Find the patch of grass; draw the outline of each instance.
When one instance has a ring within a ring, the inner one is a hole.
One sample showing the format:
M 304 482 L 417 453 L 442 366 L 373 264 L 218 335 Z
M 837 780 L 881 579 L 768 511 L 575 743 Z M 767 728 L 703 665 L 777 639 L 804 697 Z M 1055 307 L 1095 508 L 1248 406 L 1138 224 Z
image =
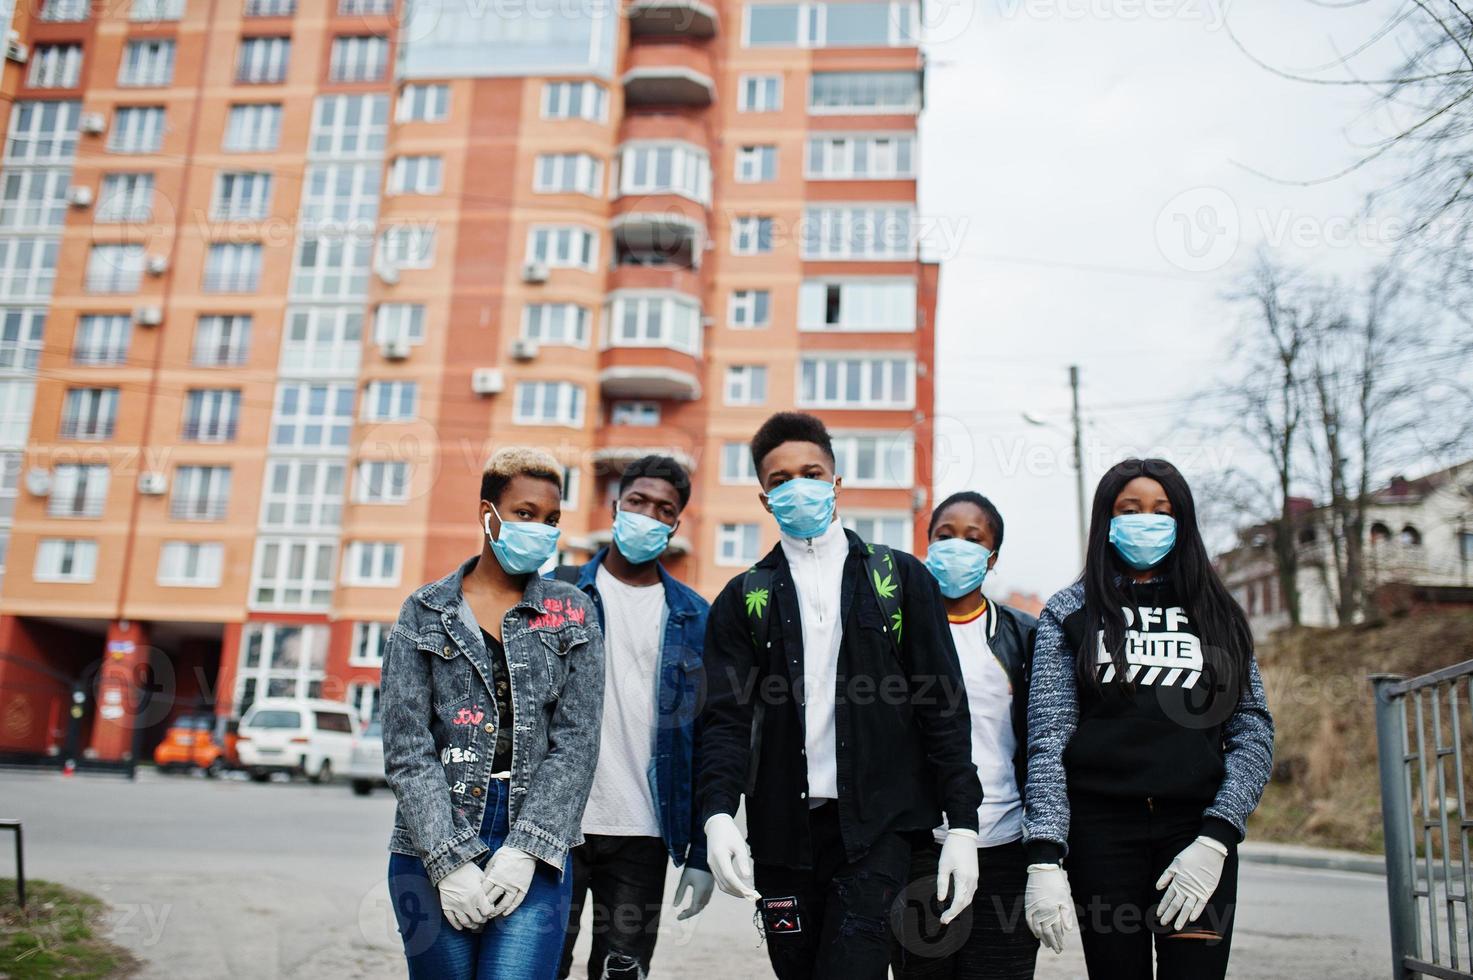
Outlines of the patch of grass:
M 27 908 L 18 907 L 14 879 L 0 878 L 0 980 L 49 980 L 53 978 L 114 978 L 131 976 L 140 965 L 130 953 L 101 937 L 105 904 L 95 897 L 51 882 L 27 879 Z

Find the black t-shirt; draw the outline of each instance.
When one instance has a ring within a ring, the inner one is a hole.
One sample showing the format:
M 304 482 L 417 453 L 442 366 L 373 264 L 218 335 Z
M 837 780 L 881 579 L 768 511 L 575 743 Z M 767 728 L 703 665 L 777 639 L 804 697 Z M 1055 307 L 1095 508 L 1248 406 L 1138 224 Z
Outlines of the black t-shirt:
M 482 636 L 491 663 L 496 711 L 496 736 L 492 772 L 497 774 L 511 769 L 513 737 L 513 711 L 512 707 L 509 670 L 504 647 L 500 641 L 483 629 Z

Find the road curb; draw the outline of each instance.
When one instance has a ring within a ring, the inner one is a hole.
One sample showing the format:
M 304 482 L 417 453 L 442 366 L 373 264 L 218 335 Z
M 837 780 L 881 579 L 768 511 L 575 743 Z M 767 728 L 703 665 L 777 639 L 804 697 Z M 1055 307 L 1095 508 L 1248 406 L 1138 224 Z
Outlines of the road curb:
M 1244 843 L 1239 849 L 1240 860 L 1244 862 L 1321 870 L 1331 870 L 1385 876 L 1384 860 L 1381 856 L 1311 848 L 1303 848 L 1285 845 Z

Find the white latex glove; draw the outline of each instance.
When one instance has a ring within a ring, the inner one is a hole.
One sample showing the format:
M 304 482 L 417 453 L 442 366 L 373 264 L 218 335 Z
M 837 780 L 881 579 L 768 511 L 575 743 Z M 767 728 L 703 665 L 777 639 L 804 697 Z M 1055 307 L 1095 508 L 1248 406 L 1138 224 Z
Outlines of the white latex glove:
M 473 929 L 483 924 L 492 914 L 491 905 L 481 887 L 483 871 L 472 862 L 457 867 L 442 879 L 438 886 L 439 901 L 444 915 L 457 930 Z
M 951 901 L 939 919 L 942 925 L 947 925 L 971 904 L 977 887 L 979 875 L 978 860 L 978 836 L 973 830 L 953 829 L 948 832 L 940 852 L 937 875 L 937 900 L 944 903 L 951 894 Z
M 1166 890 L 1158 905 L 1158 919 L 1178 931 L 1200 915 L 1219 883 L 1228 851 L 1220 841 L 1204 836 L 1200 836 L 1177 855 L 1156 883 L 1155 888 Z
M 494 852 L 486 868 L 481 885 L 490 905 L 490 917 L 509 915 L 521 904 L 531 884 L 538 859 L 519 849 L 502 846 Z
M 715 879 L 711 873 L 692 867 L 688 862 L 682 870 L 672 902 L 674 906 L 679 906 L 685 893 L 690 892 L 690 904 L 677 915 L 677 920 L 684 920 L 700 913 L 708 904 L 713 894 Z
M 1025 890 L 1025 915 L 1029 928 L 1037 938 L 1056 953 L 1062 953 L 1065 936 L 1076 926 L 1076 915 L 1073 899 L 1066 872 L 1057 864 L 1034 864 L 1027 866 L 1028 878 Z
M 725 892 L 736 897 L 749 900 L 755 900 L 761 897 L 753 885 L 753 875 L 750 850 L 732 815 L 716 814 L 708 819 L 704 827 L 707 838 L 707 858 L 717 885 Z

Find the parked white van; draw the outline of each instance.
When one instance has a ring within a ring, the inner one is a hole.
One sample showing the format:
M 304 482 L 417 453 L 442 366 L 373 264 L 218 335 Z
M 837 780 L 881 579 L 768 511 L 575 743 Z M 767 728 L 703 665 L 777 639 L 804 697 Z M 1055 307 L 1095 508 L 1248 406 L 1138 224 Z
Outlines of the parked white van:
M 314 783 L 331 781 L 335 773 L 344 773 L 349 769 L 357 723 L 355 709 L 349 703 L 312 699 L 263 699 L 255 701 L 239 722 L 237 752 L 241 766 L 258 782 L 267 780 L 273 772 L 305 775 Z

